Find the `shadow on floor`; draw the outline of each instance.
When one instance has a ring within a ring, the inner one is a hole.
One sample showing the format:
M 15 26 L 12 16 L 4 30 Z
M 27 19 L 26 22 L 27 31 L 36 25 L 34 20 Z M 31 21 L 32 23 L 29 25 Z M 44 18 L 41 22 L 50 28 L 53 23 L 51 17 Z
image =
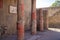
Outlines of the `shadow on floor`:
M 17 40 L 17 35 L 16 34 L 14 35 L 9 35 L 2 38 L 0 40 Z
M 55 31 L 51 30 L 45 30 L 44 32 L 40 32 L 38 31 L 36 35 L 31 35 L 30 32 L 26 32 L 25 35 L 25 40 L 60 40 L 60 32 Z
M 31 35 L 31 32 L 27 31 L 26 33 L 25 31 L 25 36 L 24 40 L 60 40 L 60 32 L 55 31 L 48 29 L 50 30 L 45 30 L 44 32 L 40 32 L 38 31 L 36 35 Z M 9 35 L 4 38 L 0 40 L 17 40 L 17 35 Z

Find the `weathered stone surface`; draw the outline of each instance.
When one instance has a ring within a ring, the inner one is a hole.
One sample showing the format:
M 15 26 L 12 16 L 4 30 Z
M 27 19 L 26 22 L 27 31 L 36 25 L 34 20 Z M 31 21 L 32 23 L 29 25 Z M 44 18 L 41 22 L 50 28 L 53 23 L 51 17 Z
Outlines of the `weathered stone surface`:
M 11 5 L 12 7 L 12 5 L 17 7 L 17 0 L 3 0 L 3 8 L 0 8 L 0 25 L 4 25 L 8 27 L 7 32 L 9 34 L 15 34 L 17 31 L 17 14 L 19 13 L 15 13 L 13 14 L 9 12 L 10 10 L 9 6 Z M 25 26 L 25 30 L 30 30 L 31 20 L 31 0 L 24 0 L 24 11 L 25 19 L 24 17 L 25 22 L 24 20 L 25 25 L 23 26 Z

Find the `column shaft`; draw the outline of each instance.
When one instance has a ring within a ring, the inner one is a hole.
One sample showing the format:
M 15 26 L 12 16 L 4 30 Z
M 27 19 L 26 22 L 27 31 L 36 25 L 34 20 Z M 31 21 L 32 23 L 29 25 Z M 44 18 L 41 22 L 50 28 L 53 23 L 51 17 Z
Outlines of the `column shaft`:
M 40 9 L 40 31 L 43 31 L 44 30 L 43 23 L 43 11 L 44 10 Z
M 46 29 L 48 29 L 48 10 L 46 10 Z
M 22 0 L 18 0 L 18 40 L 24 40 L 24 1 Z
M 32 0 L 32 34 L 36 34 L 36 0 Z

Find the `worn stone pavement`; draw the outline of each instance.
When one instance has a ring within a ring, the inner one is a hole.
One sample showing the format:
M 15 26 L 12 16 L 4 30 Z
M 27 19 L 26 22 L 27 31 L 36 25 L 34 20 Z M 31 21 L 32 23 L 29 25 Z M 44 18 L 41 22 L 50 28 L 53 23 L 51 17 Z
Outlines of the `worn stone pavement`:
M 26 32 L 25 35 L 25 36 L 24 40 L 60 40 L 60 29 L 57 31 L 55 31 L 56 29 L 52 30 L 45 30 L 44 32 L 40 32 L 38 31 L 36 35 L 31 35 L 31 33 L 30 32 Z M 17 35 L 11 35 L 2 39 L 0 40 L 17 40 Z

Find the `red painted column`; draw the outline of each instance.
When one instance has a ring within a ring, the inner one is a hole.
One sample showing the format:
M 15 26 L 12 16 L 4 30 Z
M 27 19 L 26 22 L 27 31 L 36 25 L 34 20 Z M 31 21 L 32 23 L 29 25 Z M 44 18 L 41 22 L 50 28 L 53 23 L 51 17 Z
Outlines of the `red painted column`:
M 40 31 L 43 31 L 44 30 L 43 23 L 43 11 L 44 10 L 40 9 Z
M 32 34 L 36 34 L 36 0 L 32 0 Z
M 18 0 L 18 25 L 17 23 L 18 27 L 18 40 L 24 40 L 24 1 L 22 0 Z

